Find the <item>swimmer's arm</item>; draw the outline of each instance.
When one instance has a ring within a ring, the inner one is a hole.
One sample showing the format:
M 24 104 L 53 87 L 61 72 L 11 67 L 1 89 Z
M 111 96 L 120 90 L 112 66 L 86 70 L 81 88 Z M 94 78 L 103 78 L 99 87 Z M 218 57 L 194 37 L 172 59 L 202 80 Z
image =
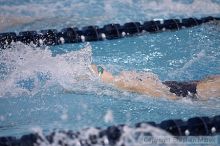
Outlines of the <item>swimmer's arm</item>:
M 120 89 L 122 89 L 127 91 L 134 92 L 147 95 L 154 97 L 166 97 L 170 99 L 177 99 L 177 98 L 174 94 L 170 93 L 168 88 L 165 89 L 164 87 L 156 87 L 157 85 L 152 84 L 152 86 L 148 87 L 147 87 L 142 83 L 141 83 L 137 80 L 127 80 L 122 76 L 117 76 L 113 78 L 115 79 L 114 80 L 112 84 L 116 87 Z

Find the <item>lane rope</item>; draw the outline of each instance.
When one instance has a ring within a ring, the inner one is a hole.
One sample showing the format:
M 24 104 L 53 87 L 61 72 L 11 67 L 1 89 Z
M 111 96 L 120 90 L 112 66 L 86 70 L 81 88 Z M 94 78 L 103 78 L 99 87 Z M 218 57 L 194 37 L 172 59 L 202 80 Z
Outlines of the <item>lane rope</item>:
M 65 28 L 59 31 L 55 29 L 51 29 L 36 31 L 22 31 L 17 34 L 14 32 L 0 33 L 0 48 L 5 49 L 10 46 L 13 42 L 21 42 L 25 44 L 33 44 L 39 46 L 44 45 L 48 46 L 53 45 L 59 45 L 67 43 L 79 43 L 84 42 L 99 41 L 115 39 L 132 36 L 142 34 L 162 32 L 168 30 L 177 30 L 181 29 L 195 26 L 212 21 L 220 20 L 220 18 L 210 16 L 199 19 L 195 18 L 176 19 L 162 20 L 157 20 L 147 21 L 141 24 L 140 22 L 130 22 L 123 25 L 117 24 L 110 24 L 104 25 L 101 29 L 97 26 L 89 26 L 83 27 L 79 30 L 77 27 L 73 27 Z
M 74 145 L 72 144 L 65 143 L 67 138 L 74 141 L 74 142 L 78 142 L 78 145 L 83 146 L 103 145 L 104 146 L 109 145 L 113 146 L 118 144 L 119 141 L 123 136 L 126 133 L 127 125 L 119 125 L 115 126 L 110 126 L 105 129 L 97 128 L 92 128 L 92 133 L 90 129 L 90 134 L 87 130 L 87 133 L 82 130 L 77 132 L 69 131 L 64 131 L 54 132 L 48 135 L 44 135 L 37 133 L 33 133 L 24 135 L 20 138 L 10 136 L 6 137 L 0 137 L 0 146 L 37 146 L 39 141 L 42 143 L 52 144 L 58 140 L 55 138 L 61 138 L 60 143 L 67 144 L 64 146 L 70 146 Z M 186 121 L 179 119 L 172 119 L 163 121 L 158 124 L 154 122 L 144 122 L 136 123 L 132 128 L 136 129 L 140 128 L 143 129 L 138 131 L 141 132 L 136 134 L 138 140 L 138 135 L 141 136 L 141 134 L 147 136 L 151 136 L 151 133 L 147 132 L 147 134 L 144 129 L 149 125 L 162 129 L 174 136 L 212 136 L 220 134 L 220 115 L 213 117 L 195 117 L 191 118 Z M 86 137 L 83 135 L 87 135 Z M 126 146 L 126 144 L 123 145 Z

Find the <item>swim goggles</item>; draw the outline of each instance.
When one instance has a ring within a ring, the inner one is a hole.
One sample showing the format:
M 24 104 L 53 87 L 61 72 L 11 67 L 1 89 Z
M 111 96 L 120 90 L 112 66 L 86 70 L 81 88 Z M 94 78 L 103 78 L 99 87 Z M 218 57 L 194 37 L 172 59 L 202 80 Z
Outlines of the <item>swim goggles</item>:
M 104 71 L 103 67 L 99 66 L 97 66 L 98 75 L 101 76 L 102 75 Z

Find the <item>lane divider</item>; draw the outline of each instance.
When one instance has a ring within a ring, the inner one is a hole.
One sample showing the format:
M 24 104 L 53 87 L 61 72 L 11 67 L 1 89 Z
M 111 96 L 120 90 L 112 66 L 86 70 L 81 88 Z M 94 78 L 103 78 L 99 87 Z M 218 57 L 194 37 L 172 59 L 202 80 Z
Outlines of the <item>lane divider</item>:
M 110 24 L 104 25 L 101 29 L 97 26 L 90 26 L 82 27 L 82 29 L 78 29 L 77 27 L 73 27 L 65 28 L 59 31 L 55 29 L 51 29 L 36 31 L 24 31 L 17 34 L 14 32 L 0 33 L 0 49 L 4 49 L 10 46 L 14 42 L 21 42 L 25 44 L 33 44 L 38 46 L 45 45 L 58 45 L 68 43 L 77 43 L 84 42 L 108 40 L 121 38 L 125 37 L 130 36 L 146 33 L 151 33 L 162 32 L 168 30 L 178 30 L 182 28 L 186 28 L 195 26 L 212 21 L 220 20 L 220 18 L 217 18 L 210 16 L 199 19 L 195 18 L 177 19 L 147 21 L 142 24 L 139 22 L 130 22 L 123 25 L 117 24 Z
M 118 144 L 119 140 L 123 137 L 122 135 L 126 133 L 127 125 L 120 125 L 116 126 L 110 126 L 105 129 L 97 128 L 93 128 L 92 133 L 90 130 L 90 134 L 83 131 L 87 130 L 75 132 L 71 131 L 66 131 L 54 132 L 48 135 L 42 137 L 42 134 L 35 133 L 24 135 L 20 138 L 10 136 L 6 137 L 0 137 L 0 146 L 38 146 L 37 142 L 41 142 L 51 144 L 57 141 L 56 137 L 57 138 L 61 138 L 58 143 L 61 145 L 70 146 L 74 145 L 85 146 L 101 145 L 105 146 L 109 145 L 113 146 Z M 162 129 L 166 131 L 174 136 L 212 136 L 220 134 L 220 115 L 213 117 L 195 117 L 191 118 L 186 121 L 179 119 L 174 119 L 163 121 L 158 124 L 154 122 L 143 122 L 135 124 L 132 128 L 137 129 L 143 129 L 138 131 L 140 133 L 136 133 L 135 137 L 138 138 L 141 134 L 147 136 L 151 136 L 151 133 L 143 131 L 149 125 Z M 66 139 L 74 140 L 73 141 L 68 144 Z M 72 142 L 77 142 L 73 144 Z M 126 144 L 123 145 L 126 146 Z

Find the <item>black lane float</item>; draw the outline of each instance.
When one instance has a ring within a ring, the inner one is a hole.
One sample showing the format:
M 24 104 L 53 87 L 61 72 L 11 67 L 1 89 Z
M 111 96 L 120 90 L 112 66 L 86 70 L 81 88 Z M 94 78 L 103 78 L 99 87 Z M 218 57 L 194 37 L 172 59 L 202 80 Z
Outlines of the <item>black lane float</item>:
M 58 45 L 66 43 L 75 43 L 95 41 L 109 40 L 114 39 L 141 34 L 145 32 L 150 33 L 162 32 L 168 30 L 178 30 L 182 28 L 192 27 L 206 23 L 211 21 L 220 20 L 220 18 L 210 16 L 199 19 L 195 18 L 176 19 L 149 21 L 147 21 L 142 24 L 139 22 L 130 22 L 123 25 L 117 24 L 110 24 L 104 25 L 101 29 L 97 26 L 90 26 L 82 27 L 82 29 L 78 29 L 77 27 L 73 27 L 65 28 L 59 31 L 55 29 L 51 29 L 36 31 L 24 31 L 17 34 L 14 32 L 0 33 L 0 48 L 4 49 L 8 47 L 11 43 L 16 42 L 21 42 L 25 44 L 33 44 L 38 46 L 45 45 Z
M 10 136 L 6 137 L 0 137 L 0 146 L 37 146 L 43 143 L 48 145 L 56 142 L 58 140 L 55 138 L 59 138 L 59 145 L 71 146 L 76 144 L 71 143 L 73 142 L 77 142 L 77 145 L 82 146 L 102 145 L 105 146 L 110 145 L 112 146 L 117 145 L 123 134 L 124 134 L 126 125 L 119 125 L 117 126 L 110 126 L 105 129 L 97 128 L 93 128 L 99 131 L 95 133 L 85 134 L 88 137 L 83 136 L 83 130 L 78 132 L 68 131 L 64 131 L 54 132 L 48 135 L 41 136 L 41 134 L 35 133 L 24 135 L 20 138 Z M 154 122 L 142 122 L 135 124 L 132 128 L 136 129 L 140 128 L 145 129 L 147 124 L 164 130 L 177 138 L 180 136 L 212 136 L 220 134 L 220 115 L 211 118 L 207 117 L 195 117 L 191 118 L 186 121 L 179 119 L 174 119 L 163 121 L 158 124 Z M 141 133 L 147 136 L 151 136 L 151 133 L 148 132 L 144 133 L 144 130 L 141 130 L 139 134 L 137 132 L 136 139 Z M 72 140 L 77 140 L 69 143 L 66 141 L 67 139 Z M 126 144 L 123 145 L 126 146 Z

